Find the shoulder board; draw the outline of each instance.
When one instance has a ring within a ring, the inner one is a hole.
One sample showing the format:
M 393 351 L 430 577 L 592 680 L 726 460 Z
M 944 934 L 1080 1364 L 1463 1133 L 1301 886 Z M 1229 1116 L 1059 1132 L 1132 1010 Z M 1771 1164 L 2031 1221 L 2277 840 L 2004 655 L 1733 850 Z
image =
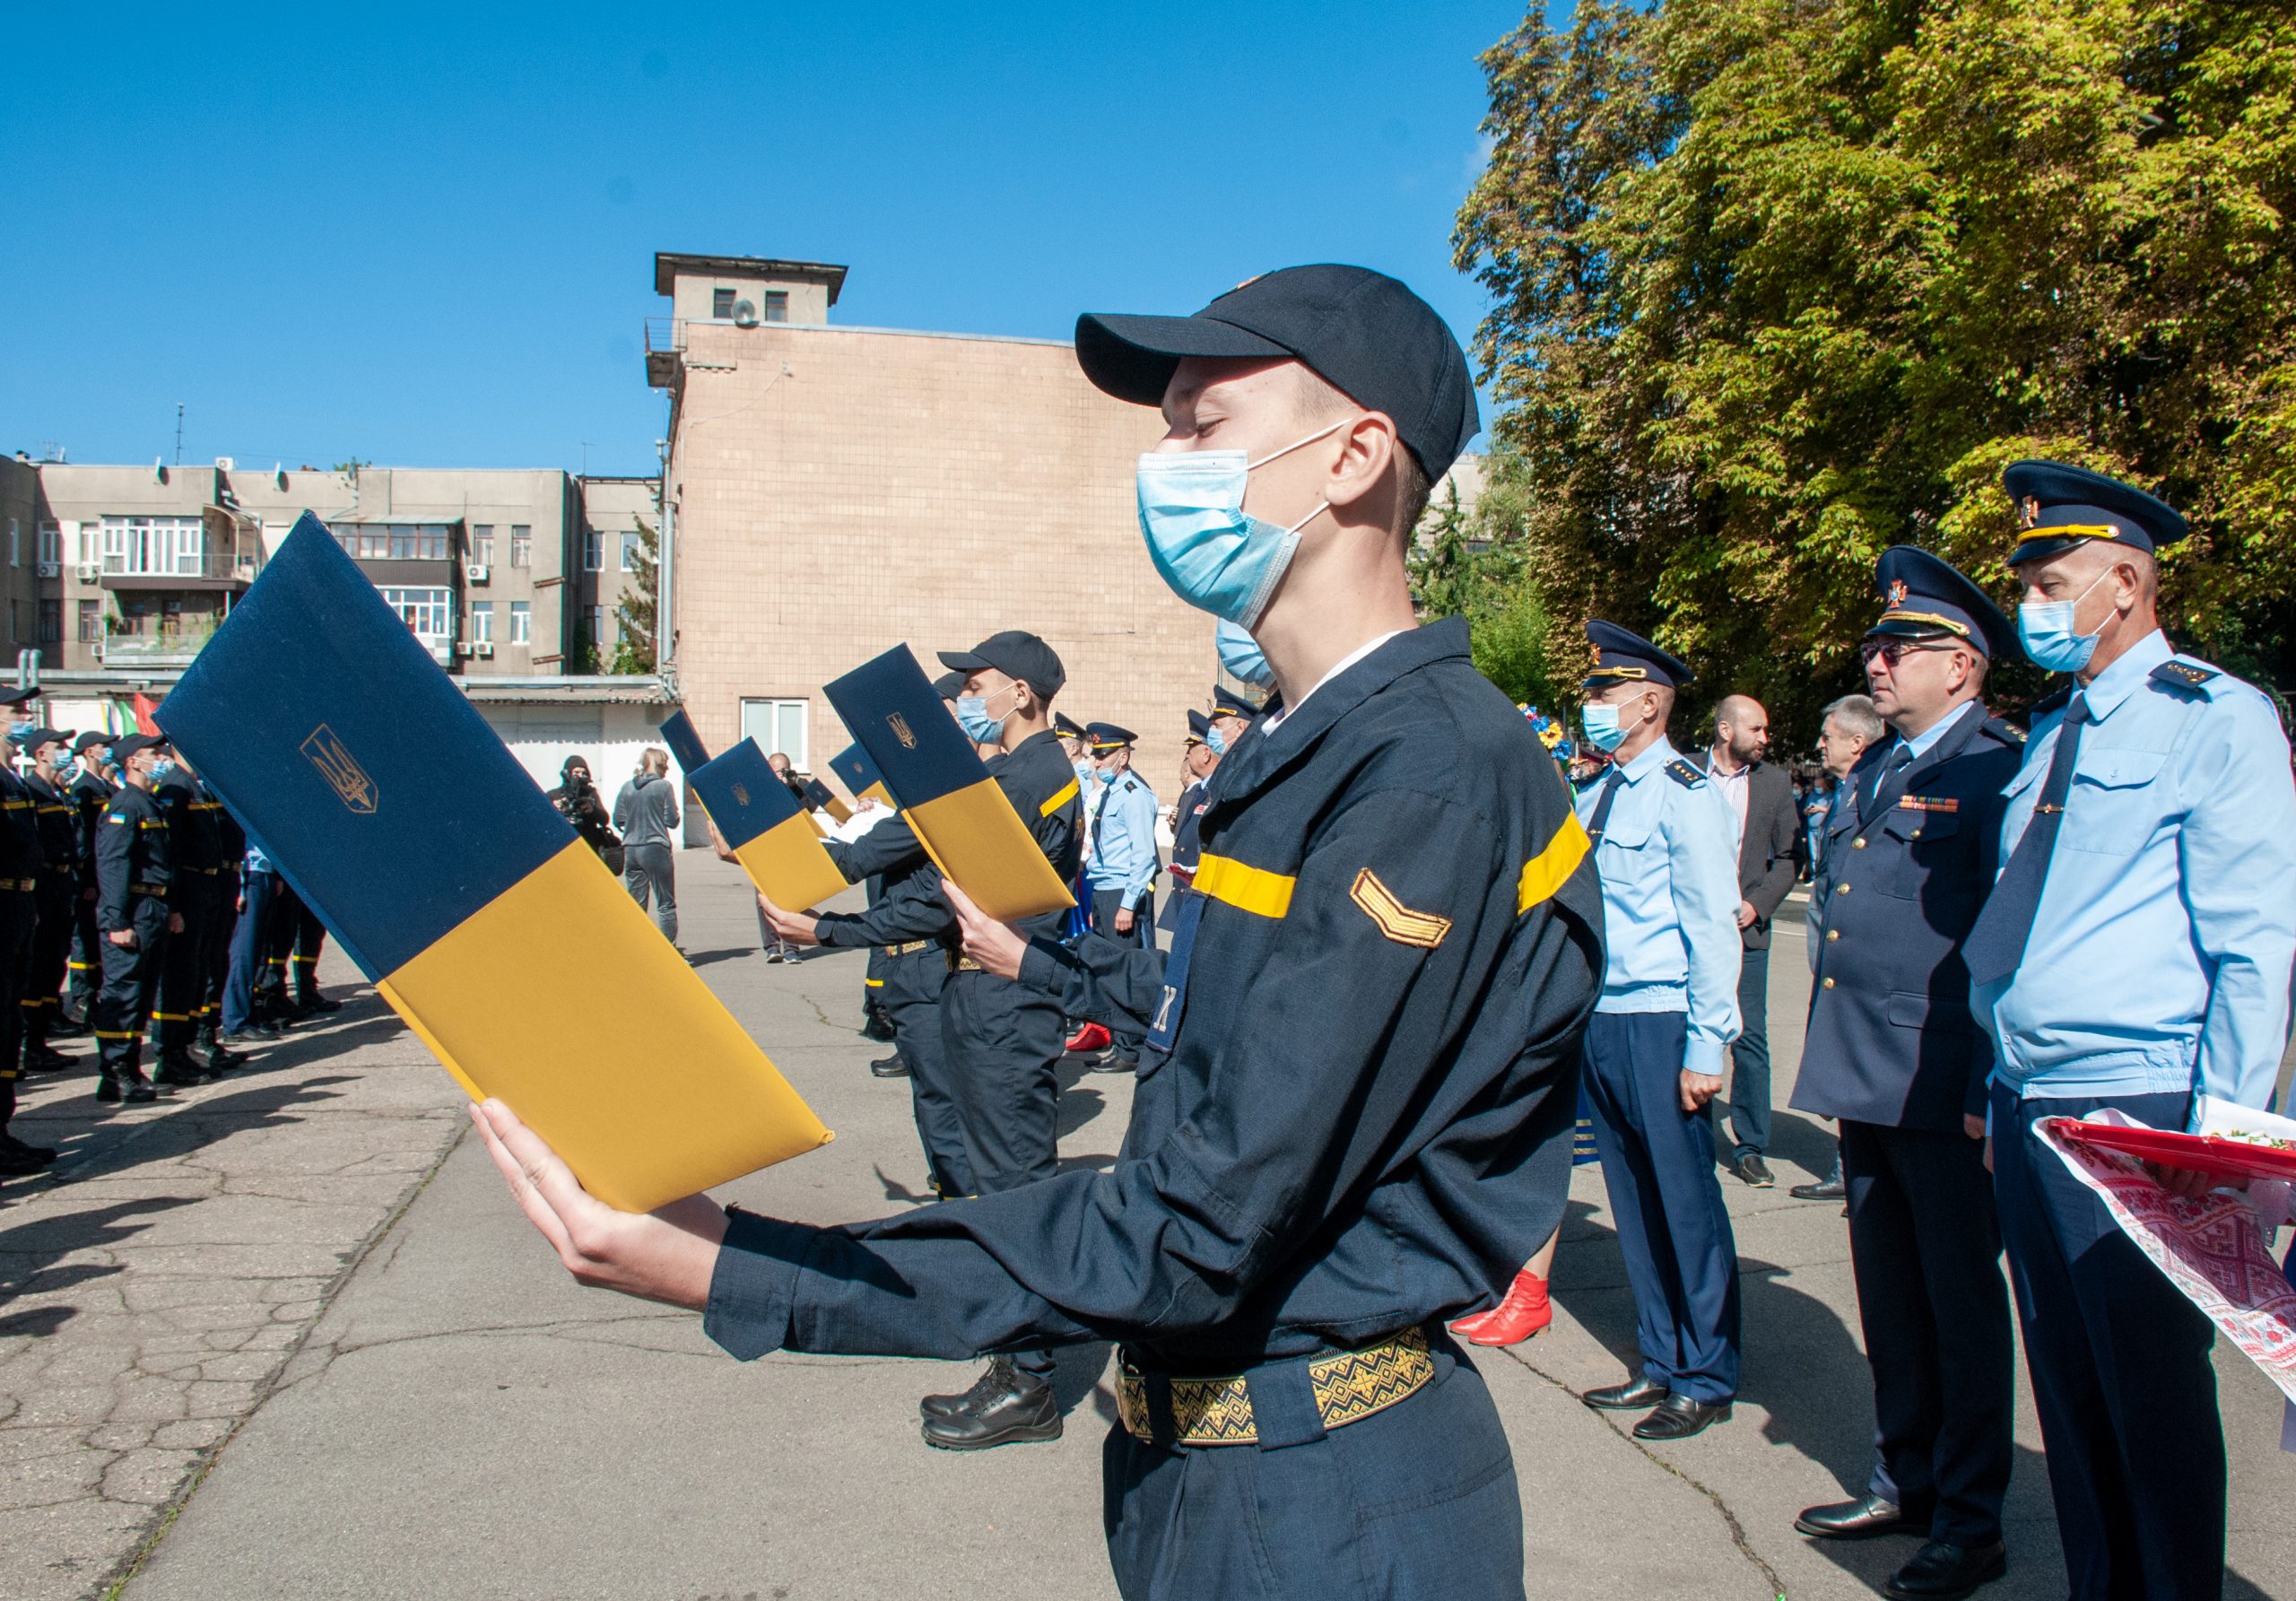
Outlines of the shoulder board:
M 2074 687 L 2069 683 L 2034 704 L 2031 714 L 2036 718 L 2055 713 L 2064 709 L 2069 701 Z
M 2026 742 L 2028 737 L 2026 731 L 1999 718 L 1988 717 L 1982 727 L 1982 731 L 2007 744 L 2021 745 Z
M 1686 787 L 1693 789 L 1703 786 L 1707 780 L 1705 773 L 1685 760 L 1678 758 L 1668 762 L 1665 770 L 1668 776 Z
M 2178 657 L 2163 663 L 2154 668 L 2149 676 L 2152 682 L 2163 684 L 2181 693 L 2206 695 L 2211 692 L 2205 686 L 2222 675 L 2220 670 L 2197 662 Z

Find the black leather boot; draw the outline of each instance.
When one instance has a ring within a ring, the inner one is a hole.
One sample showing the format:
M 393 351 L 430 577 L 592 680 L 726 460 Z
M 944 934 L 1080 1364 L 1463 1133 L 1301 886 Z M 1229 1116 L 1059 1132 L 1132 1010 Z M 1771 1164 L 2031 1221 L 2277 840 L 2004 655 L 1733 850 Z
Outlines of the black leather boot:
M 1053 1440 L 1060 1437 L 1064 1427 L 1048 1379 L 1019 1370 L 1006 1356 L 993 1358 L 990 1372 L 995 1381 L 961 1408 L 944 1417 L 926 1417 L 921 1428 L 927 1444 L 944 1449 L 982 1449 L 1013 1442 Z

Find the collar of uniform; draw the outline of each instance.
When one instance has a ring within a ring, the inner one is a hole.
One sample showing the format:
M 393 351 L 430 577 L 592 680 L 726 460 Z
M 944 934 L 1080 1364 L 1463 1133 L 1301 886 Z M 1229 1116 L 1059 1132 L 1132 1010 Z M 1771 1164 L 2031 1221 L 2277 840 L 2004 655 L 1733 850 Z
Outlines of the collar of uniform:
M 1400 632 L 1340 673 L 1318 684 L 1309 698 L 1272 731 L 1261 732 L 1257 722 L 1222 761 L 1218 772 L 1233 774 L 1222 780 L 1222 802 L 1252 791 L 1281 764 L 1309 749 L 1335 723 L 1371 697 L 1410 673 L 1448 658 L 1470 659 L 1468 627 L 1464 617 L 1451 617 Z
M 1663 732 L 1649 746 L 1625 763 L 1616 765 L 1616 770 L 1630 786 L 1649 774 L 1658 770 L 1680 754 Z
M 1895 744 L 1901 744 L 1911 752 L 1912 760 L 1918 762 L 1944 742 L 1961 720 L 1974 716 L 1982 722 L 1982 711 L 1977 700 L 1971 699 L 1961 703 L 1918 736 L 1897 735 Z
M 2171 658 L 2174 653 L 2162 631 L 2156 629 L 2099 674 L 2094 681 L 2080 689 L 2092 723 L 2101 722 L 2147 679 L 2154 668 Z
M 1055 731 L 1048 728 L 1028 737 L 1021 744 L 986 760 L 983 766 L 993 771 L 1015 757 L 1041 744 L 1057 744 L 1058 736 Z M 1067 766 L 1067 759 L 1064 752 L 1062 758 L 1063 764 Z

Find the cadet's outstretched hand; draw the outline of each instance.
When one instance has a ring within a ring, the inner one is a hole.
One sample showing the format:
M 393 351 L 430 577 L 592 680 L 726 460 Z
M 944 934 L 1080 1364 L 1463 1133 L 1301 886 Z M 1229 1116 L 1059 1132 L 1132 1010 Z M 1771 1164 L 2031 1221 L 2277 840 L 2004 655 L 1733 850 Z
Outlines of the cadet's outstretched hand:
M 706 1195 L 690 1196 L 647 1215 L 621 1212 L 587 1195 L 565 1162 L 501 1101 L 491 1098 L 471 1109 L 471 1117 L 522 1210 L 556 1251 L 562 1264 L 579 1283 L 695 1310 L 705 1307 L 727 1218 Z
M 760 907 L 769 925 L 787 943 L 808 946 L 818 944 L 817 928 L 818 918 L 811 914 L 790 911 L 781 908 L 761 892 L 758 896 Z
M 1027 942 L 1016 930 L 983 912 L 952 879 L 943 877 L 943 892 L 956 913 L 965 953 L 984 970 L 1009 979 L 1017 979 Z

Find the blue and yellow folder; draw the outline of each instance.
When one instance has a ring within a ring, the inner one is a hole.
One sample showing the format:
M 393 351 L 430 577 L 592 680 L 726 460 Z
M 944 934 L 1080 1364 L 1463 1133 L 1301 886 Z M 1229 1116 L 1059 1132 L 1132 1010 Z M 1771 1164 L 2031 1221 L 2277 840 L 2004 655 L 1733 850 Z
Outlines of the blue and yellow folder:
M 889 808 L 895 805 L 878 770 L 858 744 L 850 746 L 831 760 L 830 767 L 856 799 L 874 799 Z
M 881 775 L 884 785 L 935 863 L 992 918 L 1009 922 L 1074 905 L 1074 898 L 944 706 L 907 646 L 899 646 L 824 686 L 822 691 Z
M 308 512 L 159 710 L 159 725 L 208 779 L 379 992 L 472 1097 L 500 1096 L 566 1159 L 589 1191 L 619 1208 L 645 1211 L 822 1144 L 831 1135 L 592 851 L 579 840 L 496 735 L 314 516 Z
M 689 775 L 707 763 L 711 758 L 687 713 L 681 708 L 657 726 L 665 744 L 675 760 L 681 770 Z
M 688 779 L 724 842 L 733 851 L 753 883 L 778 905 L 793 909 L 811 908 L 843 891 L 848 883 L 824 849 L 812 818 L 801 806 L 752 738 L 746 738 L 730 750 L 688 772 Z
M 807 807 L 825 812 L 839 825 L 850 819 L 851 808 L 827 784 L 817 779 L 812 779 L 805 784 L 804 801 Z

